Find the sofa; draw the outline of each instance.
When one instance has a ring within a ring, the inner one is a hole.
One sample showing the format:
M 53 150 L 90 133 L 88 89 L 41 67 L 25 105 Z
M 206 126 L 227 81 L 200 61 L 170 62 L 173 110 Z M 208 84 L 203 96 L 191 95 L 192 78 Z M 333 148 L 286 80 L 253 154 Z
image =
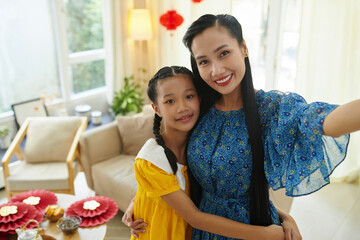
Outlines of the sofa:
M 141 113 L 136 114 L 132 116 L 124 116 L 116 117 L 115 121 L 83 132 L 80 138 L 80 153 L 81 165 L 83 169 L 88 187 L 95 191 L 96 194 L 109 197 L 115 201 L 121 211 L 125 211 L 133 197 L 135 196 L 137 188 L 137 184 L 134 172 L 134 163 L 136 155 L 146 141 L 153 136 L 152 130 L 154 114 L 154 111 L 150 105 L 145 105 Z
M 143 109 L 141 113 L 131 116 L 127 116 L 117 117 L 115 121 L 105 125 L 83 132 L 80 138 L 80 145 L 81 163 L 86 179 L 88 186 L 98 194 L 109 197 L 116 201 L 120 210 L 124 212 L 135 195 L 137 188 L 137 184 L 134 172 L 134 162 L 137 154 L 147 139 L 153 137 L 152 131 L 154 111 L 150 105 L 146 105 Z M 285 191 L 282 189 L 277 191 L 270 191 L 270 198 L 274 201 L 275 205 L 287 212 L 289 212 L 292 202 L 292 198 L 285 196 Z

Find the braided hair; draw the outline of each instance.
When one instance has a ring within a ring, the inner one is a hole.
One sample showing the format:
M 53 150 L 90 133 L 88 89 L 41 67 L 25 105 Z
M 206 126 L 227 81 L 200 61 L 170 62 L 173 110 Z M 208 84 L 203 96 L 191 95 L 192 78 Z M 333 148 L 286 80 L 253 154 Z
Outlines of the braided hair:
M 270 213 L 270 206 L 268 184 L 265 174 L 264 167 L 264 147 L 262 141 L 261 126 L 253 84 L 249 59 L 245 56 L 245 61 L 246 71 L 241 83 L 241 93 L 245 115 L 245 120 L 249 136 L 249 141 L 252 152 L 252 170 L 250 188 L 250 223 L 256 225 L 261 225 L 266 226 L 272 224 Z M 210 27 L 219 26 L 226 28 L 229 32 L 238 42 L 240 47 L 243 43 L 242 29 L 240 24 L 234 16 L 224 14 L 216 15 L 207 14 L 202 16 L 189 27 L 183 38 L 183 42 L 189 50 L 191 54 L 191 64 L 199 94 L 202 99 L 200 109 L 200 119 L 221 96 L 221 94 L 210 87 L 201 77 L 194 57 L 191 50 L 191 47 L 194 37 Z
M 177 75 L 182 74 L 188 76 L 195 84 L 193 74 L 188 68 L 176 66 L 167 67 L 162 68 L 153 76 L 148 85 L 147 94 L 150 100 L 155 104 L 157 104 L 157 99 L 158 95 L 157 88 L 157 84 L 159 80 L 164 80 L 167 78 L 173 77 Z M 159 145 L 163 147 L 166 156 L 173 171 L 174 175 L 175 175 L 178 169 L 177 164 L 177 159 L 175 155 L 166 145 L 160 133 L 161 122 L 162 118 L 155 113 L 154 117 L 153 126 L 153 132 L 156 141 Z M 188 175 L 190 190 L 190 194 L 191 198 L 196 205 L 200 204 L 201 192 L 201 187 L 195 179 L 190 169 L 188 167 Z

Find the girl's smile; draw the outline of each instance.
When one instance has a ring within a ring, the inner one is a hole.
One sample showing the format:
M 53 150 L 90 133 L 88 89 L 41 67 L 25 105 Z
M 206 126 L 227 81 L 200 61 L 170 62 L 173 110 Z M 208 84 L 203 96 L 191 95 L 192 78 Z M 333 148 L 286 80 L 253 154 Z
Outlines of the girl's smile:
M 184 123 L 192 120 L 192 119 L 194 115 L 195 114 L 190 114 L 183 116 L 177 119 L 176 121 L 179 121 Z

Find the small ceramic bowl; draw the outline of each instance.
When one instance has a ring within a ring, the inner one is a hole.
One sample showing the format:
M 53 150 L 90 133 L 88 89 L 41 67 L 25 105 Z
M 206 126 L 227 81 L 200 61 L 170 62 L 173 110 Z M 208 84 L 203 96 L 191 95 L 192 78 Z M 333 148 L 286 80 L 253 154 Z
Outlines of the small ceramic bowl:
M 69 216 L 64 216 L 59 219 L 57 223 L 58 228 L 59 228 L 66 234 L 73 234 L 71 233 L 77 232 L 76 231 L 81 223 L 82 220 L 80 216 L 75 215 L 71 215 Z

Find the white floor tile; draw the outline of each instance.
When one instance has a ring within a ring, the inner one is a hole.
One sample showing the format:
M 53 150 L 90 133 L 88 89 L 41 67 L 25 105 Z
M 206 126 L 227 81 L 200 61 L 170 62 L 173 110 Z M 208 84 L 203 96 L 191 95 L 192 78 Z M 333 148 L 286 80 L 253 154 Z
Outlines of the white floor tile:
M 294 198 L 290 211 L 290 213 L 296 221 L 304 240 L 321 239 L 333 239 L 334 235 L 339 237 L 336 239 L 349 239 L 341 234 L 345 233 L 339 233 L 339 229 L 344 223 L 348 221 L 349 213 L 354 210 L 354 216 L 360 216 L 360 212 L 359 209 L 354 208 L 355 203 L 360 199 L 360 187 L 353 184 L 331 184 L 316 192 L 306 196 Z M 359 234 L 357 239 L 360 239 L 360 235 Z
M 359 240 L 360 238 L 360 197 L 350 210 L 345 219 L 339 227 L 336 232 L 334 236 L 331 240 L 344 240 L 342 239 L 351 240 Z

